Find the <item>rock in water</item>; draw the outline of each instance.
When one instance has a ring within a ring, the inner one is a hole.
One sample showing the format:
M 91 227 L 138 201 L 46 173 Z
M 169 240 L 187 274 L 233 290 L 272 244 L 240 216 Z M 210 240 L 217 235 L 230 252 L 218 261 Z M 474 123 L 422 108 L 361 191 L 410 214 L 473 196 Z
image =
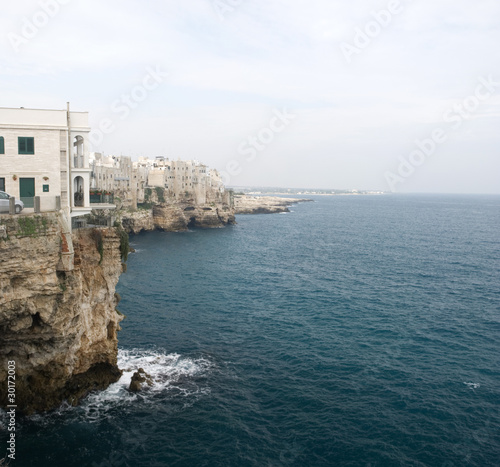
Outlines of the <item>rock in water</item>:
M 130 391 L 135 392 L 139 392 L 142 388 L 142 383 L 148 381 L 149 385 L 151 382 L 151 378 L 142 368 L 138 368 L 140 369 L 133 374 L 129 388 Z

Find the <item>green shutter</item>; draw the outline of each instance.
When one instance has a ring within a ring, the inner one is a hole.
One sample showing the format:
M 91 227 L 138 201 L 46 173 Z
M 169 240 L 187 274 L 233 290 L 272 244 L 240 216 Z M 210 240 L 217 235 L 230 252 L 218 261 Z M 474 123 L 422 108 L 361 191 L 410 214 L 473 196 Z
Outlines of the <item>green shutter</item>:
M 34 138 L 32 137 L 18 137 L 18 153 L 21 154 L 34 154 Z
M 34 154 L 34 138 L 26 138 L 27 142 L 27 153 L 30 154 Z
M 0 137 L 0 154 L 5 154 L 4 137 Z
M 21 154 L 25 154 L 26 152 L 26 141 L 24 137 L 18 137 L 18 153 Z

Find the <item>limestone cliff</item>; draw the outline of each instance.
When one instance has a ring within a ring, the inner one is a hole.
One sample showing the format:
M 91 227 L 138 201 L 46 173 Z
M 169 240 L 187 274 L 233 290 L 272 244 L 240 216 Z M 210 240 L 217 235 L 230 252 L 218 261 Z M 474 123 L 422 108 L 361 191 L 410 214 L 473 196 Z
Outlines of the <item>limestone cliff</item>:
M 311 202 L 311 199 L 285 198 L 281 197 L 261 196 L 238 195 L 234 197 L 235 211 L 236 214 L 270 214 L 284 212 L 289 212 L 289 207 L 293 204 L 304 202 Z
M 124 228 L 131 233 L 137 233 L 144 230 L 183 231 L 193 227 L 200 228 L 217 228 L 235 223 L 234 210 L 227 205 L 221 204 L 206 205 L 200 206 L 187 202 L 179 202 L 170 204 L 158 204 L 147 210 L 140 209 L 135 212 L 125 212 L 121 218 Z
M 122 317 L 117 313 L 115 288 L 122 270 L 120 255 L 120 240 L 115 229 L 84 229 L 71 234 L 65 233 L 60 214 L 49 213 L 37 216 L 0 216 L 0 326 L 0 406 L 6 406 L 7 361 L 16 361 L 16 402 L 19 411 L 26 413 L 47 410 L 58 406 L 64 399 L 74 405 L 91 390 L 104 388 L 118 379 L 121 373 L 117 366 L 117 333 Z M 62 255 L 74 255 L 71 267 L 61 261 Z

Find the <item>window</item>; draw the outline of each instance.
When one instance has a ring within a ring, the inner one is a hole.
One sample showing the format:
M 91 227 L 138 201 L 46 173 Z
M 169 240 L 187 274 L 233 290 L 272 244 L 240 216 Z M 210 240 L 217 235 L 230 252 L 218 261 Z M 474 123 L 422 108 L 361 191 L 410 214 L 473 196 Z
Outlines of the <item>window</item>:
M 5 178 L 1 177 L 3 178 L 0 178 L 0 191 L 5 191 Z
M 18 153 L 21 154 L 34 154 L 34 138 L 32 137 L 18 137 Z
M 5 138 L 0 136 L 0 154 L 5 154 L 4 139 Z

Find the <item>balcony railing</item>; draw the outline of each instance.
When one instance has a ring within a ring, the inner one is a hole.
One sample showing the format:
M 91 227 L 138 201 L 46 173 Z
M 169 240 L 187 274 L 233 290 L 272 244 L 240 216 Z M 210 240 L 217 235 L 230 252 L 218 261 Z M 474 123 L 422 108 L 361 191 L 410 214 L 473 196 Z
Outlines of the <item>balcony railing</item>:
M 90 203 L 93 204 L 113 204 L 114 202 L 114 195 L 112 194 L 96 193 L 92 193 L 91 191 L 90 196 Z
M 111 214 L 107 215 L 102 215 L 90 214 L 90 215 L 75 217 L 72 218 L 72 229 L 99 228 L 108 228 L 113 226 L 115 222 L 115 216 Z

